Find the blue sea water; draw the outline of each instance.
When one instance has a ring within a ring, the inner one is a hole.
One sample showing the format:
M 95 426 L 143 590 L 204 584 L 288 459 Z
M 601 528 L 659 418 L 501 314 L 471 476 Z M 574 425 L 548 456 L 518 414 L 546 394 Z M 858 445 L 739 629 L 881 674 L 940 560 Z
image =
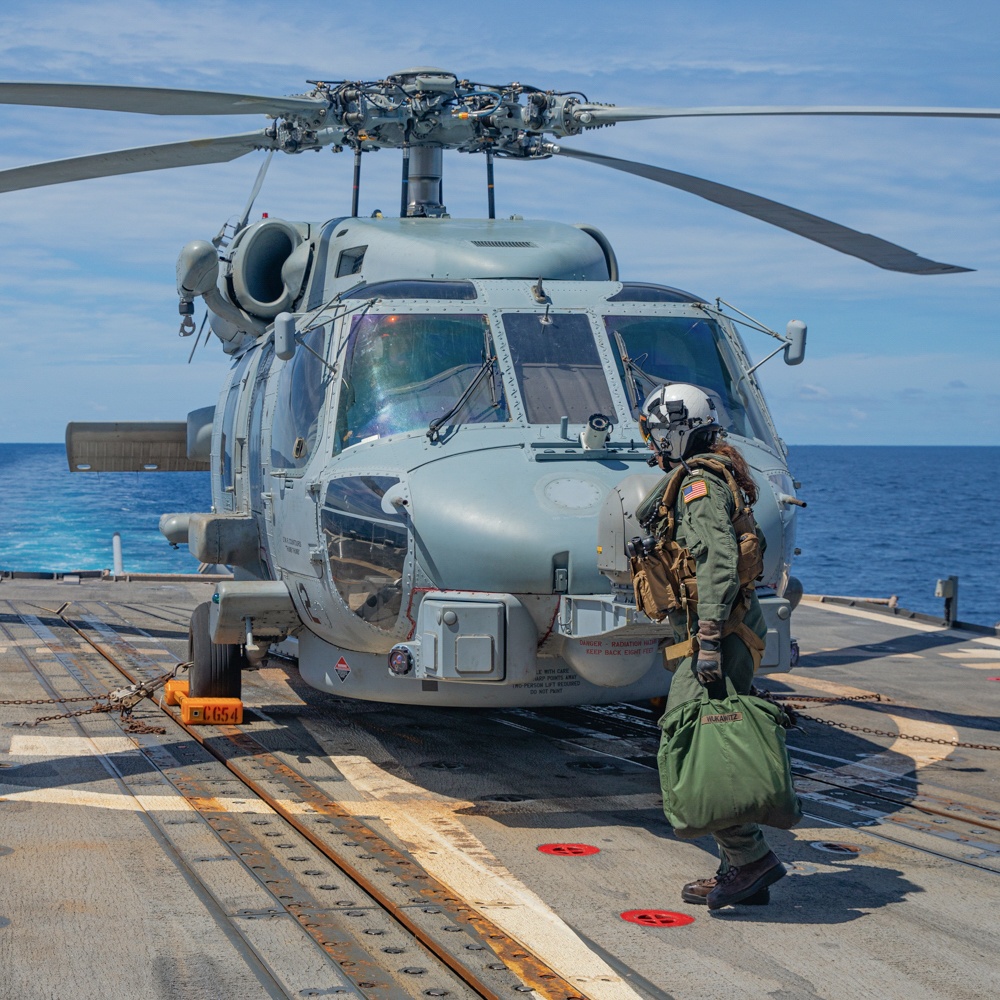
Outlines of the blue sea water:
M 792 446 L 788 457 L 793 476 L 803 483 L 798 495 L 810 505 L 798 515 L 797 545 L 803 550 L 792 568 L 808 592 L 884 598 L 896 593 L 902 607 L 940 615 L 943 603 L 932 595 L 937 577 L 960 576 L 959 618 L 991 626 L 1000 619 L 1000 448 Z M 185 546 L 173 551 L 157 530 L 161 512 L 207 510 L 210 504 L 209 473 L 70 474 L 62 444 L 0 444 L 0 570 L 53 571 L 107 568 L 112 565 L 112 533 L 121 532 L 125 570 L 136 572 L 194 572 L 198 565 Z
M 810 505 L 799 513 L 796 542 L 803 552 L 794 562 L 793 573 L 803 581 L 806 592 L 873 597 L 898 596 L 902 607 L 931 614 L 943 613 L 943 600 L 934 597 L 935 580 L 952 575 L 959 576 L 958 619 L 984 625 L 997 625 L 1000 612 L 1000 447 L 896 447 L 790 446 L 789 461 L 792 476 L 803 484 L 797 494 Z
M 0 444 L 0 570 L 35 571 L 62 571 L 112 568 L 112 533 L 121 532 L 124 570 L 135 572 L 196 572 L 199 564 L 184 545 L 174 551 L 158 531 L 159 516 L 166 512 L 207 511 L 211 504 L 209 473 L 70 473 L 63 444 Z

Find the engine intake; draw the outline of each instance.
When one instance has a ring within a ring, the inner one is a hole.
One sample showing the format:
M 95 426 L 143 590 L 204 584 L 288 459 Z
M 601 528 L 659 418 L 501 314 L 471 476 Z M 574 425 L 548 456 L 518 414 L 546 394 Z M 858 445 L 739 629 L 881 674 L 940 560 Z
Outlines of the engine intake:
M 271 319 L 279 313 L 290 309 L 302 290 L 310 262 L 312 247 L 308 241 L 309 227 L 290 223 L 279 219 L 267 219 L 243 231 L 232 246 L 231 285 L 233 294 L 238 304 L 250 314 Z

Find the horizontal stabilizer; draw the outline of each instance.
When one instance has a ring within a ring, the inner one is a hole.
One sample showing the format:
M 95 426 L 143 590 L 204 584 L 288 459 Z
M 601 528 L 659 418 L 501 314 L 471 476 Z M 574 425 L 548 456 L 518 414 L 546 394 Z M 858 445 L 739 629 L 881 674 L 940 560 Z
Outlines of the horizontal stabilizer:
M 189 459 L 187 455 L 187 422 L 175 422 L 77 422 L 68 424 L 66 432 L 66 449 L 70 472 L 95 472 L 208 471 L 209 462 Z

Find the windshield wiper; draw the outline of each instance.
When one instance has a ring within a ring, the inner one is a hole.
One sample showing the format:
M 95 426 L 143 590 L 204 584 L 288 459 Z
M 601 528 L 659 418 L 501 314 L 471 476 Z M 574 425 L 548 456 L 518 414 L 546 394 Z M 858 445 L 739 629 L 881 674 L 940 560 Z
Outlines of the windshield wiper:
M 613 334 L 626 375 L 625 386 L 631 407 L 634 412 L 638 410 L 640 404 L 638 396 L 638 386 L 636 378 L 642 378 L 651 386 L 655 388 L 662 384 L 662 380 L 655 379 L 642 369 L 634 360 L 630 358 L 623 338 L 619 331 L 615 330 Z
M 456 414 L 465 406 L 487 374 L 492 375 L 494 366 L 498 360 L 495 354 L 488 357 L 463 393 L 451 408 L 443 415 L 431 421 L 427 431 L 427 436 L 433 444 L 438 442 L 440 435 L 440 429 Z M 491 387 L 494 407 L 499 405 L 495 383 L 491 380 Z

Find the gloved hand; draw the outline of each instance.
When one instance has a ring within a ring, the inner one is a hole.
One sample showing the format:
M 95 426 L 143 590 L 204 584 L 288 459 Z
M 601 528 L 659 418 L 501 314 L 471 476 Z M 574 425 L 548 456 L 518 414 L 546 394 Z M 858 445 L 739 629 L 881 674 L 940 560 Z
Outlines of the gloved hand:
M 697 634 L 698 654 L 695 663 L 695 670 L 699 683 L 706 685 L 723 680 L 721 643 L 723 623 L 718 621 L 700 621 Z

